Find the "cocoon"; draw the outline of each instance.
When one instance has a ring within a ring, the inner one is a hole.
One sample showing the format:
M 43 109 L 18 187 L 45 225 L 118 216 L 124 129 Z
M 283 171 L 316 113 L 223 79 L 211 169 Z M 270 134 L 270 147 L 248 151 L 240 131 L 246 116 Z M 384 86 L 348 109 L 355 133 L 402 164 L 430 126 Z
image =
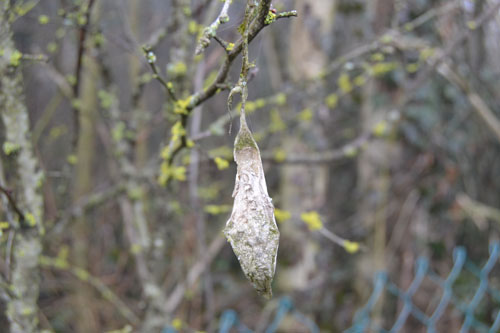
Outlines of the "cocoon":
M 245 275 L 251 282 L 259 294 L 267 298 L 272 297 L 271 283 L 274 278 L 279 240 L 279 233 L 274 214 L 274 207 L 268 193 L 259 149 L 246 123 L 244 113 L 241 114 L 240 128 L 235 140 L 234 149 L 234 158 L 237 164 L 237 172 L 233 194 L 234 202 L 233 210 L 224 230 L 224 234 L 230 243 Z

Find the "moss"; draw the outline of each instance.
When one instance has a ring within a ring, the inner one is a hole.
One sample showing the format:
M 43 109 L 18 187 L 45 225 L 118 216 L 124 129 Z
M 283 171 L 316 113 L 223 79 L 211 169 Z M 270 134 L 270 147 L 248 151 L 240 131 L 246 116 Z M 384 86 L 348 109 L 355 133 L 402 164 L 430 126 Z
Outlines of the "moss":
M 252 135 L 252 134 L 248 128 L 243 127 L 238 134 L 235 141 L 235 151 L 238 151 L 243 149 L 247 147 L 252 147 L 250 148 L 258 149 L 257 145 Z

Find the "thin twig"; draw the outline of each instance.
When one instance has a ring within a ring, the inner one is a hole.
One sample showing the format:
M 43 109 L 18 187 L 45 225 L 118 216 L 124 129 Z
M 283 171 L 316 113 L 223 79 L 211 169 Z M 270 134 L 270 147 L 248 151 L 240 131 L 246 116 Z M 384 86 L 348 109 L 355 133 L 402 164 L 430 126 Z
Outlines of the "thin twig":
M 416 93 L 421 86 L 425 83 L 427 79 L 444 60 L 454 53 L 457 48 L 469 37 L 469 30 L 465 28 L 448 46 L 448 47 L 441 52 L 436 57 L 432 58 L 428 66 L 423 70 L 419 74 L 412 85 L 407 89 L 408 93 L 403 95 L 399 102 L 397 104 L 401 106 L 405 105 Z M 475 20 L 468 24 L 476 29 L 482 26 L 496 16 L 500 8 L 500 0 L 482 12 L 484 13 Z
M 161 75 L 156 64 L 156 55 L 153 53 L 152 49 L 148 46 L 144 46 L 143 49 L 147 59 L 147 61 L 154 74 L 153 77 L 154 78 L 159 81 L 173 101 L 177 101 L 176 95 L 175 94 L 172 83 L 169 84 Z
M 203 257 L 191 267 L 184 281 L 185 282 L 179 282 L 168 298 L 164 306 L 167 313 L 173 313 L 183 299 L 185 291 L 192 288 L 204 271 L 209 268 L 210 264 L 226 242 L 226 239 L 220 233 L 211 243 Z
M 128 307 L 126 303 L 119 298 L 114 292 L 99 279 L 97 277 L 93 276 L 87 271 L 81 268 L 71 265 L 63 259 L 57 258 L 53 258 L 45 256 L 40 256 L 40 265 L 43 267 L 67 271 L 80 280 L 88 283 L 96 289 L 101 294 L 103 298 L 107 300 L 117 308 L 121 315 L 131 323 L 136 325 L 140 323 L 140 318 Z
M 196 55 L 200 54 L 208 47 L 210 43 L 210 39 L 216 36 L 217 30 L 221 24 L 227 23 L 229 20 L 228 12 L 230 4 L 231 4 L 232 0 L 225 0 L 222 8 L 219 14 L 215 20 L 209 26 L 204 29 L 203 34 L 200 38 L 197 46 L 195 52 Z
M 333 232 L 323 227 L 323 228 L 319 229 L 318 232 L 329 240 L 338 245 L 345 248 L 347 243 L 353 243 L 353 242 L 347 239 L 343 238 L 339 236 Z M 363 244 L 356 243 L 362 251 L 365 251 L 369 249 Z M 356 251 L 353 252 L 357 252 L 357 249 Z
M 19 207 L 16 201 L 13 197 L 12 194 L 12 190 L 9 190 L 0 185 L 0 192 L 1 192 L 6 196 L 8 201 L 12 208 L 18 216 L 20 221 L 24 221 L 25 219 L 24 213 L 22 211 Z
M 57 234 L 61 233 L 71 220 L 78 217 L 83 215 L 86 212 L 94 208 L 104 204 L 117 197 L 125 191 L 126 187 L 122 184 L 111 186 L 111 187 L 100 192 L 94 193 L 87 196 L 81 199 L 72 207 L 68 210 L 63 213 L 61 218 L 57 221 L 52 229 L 48 231 L 49 236 L 52 234 Z
M 457 71 L 453 71 L 451 67 L 448 63 L 444 62 L 438 67 L 438 72 L 445 78 L 464 92 L 473 108 L 483 120 L 493 133 L 500 142 L 500 122 L 493 111 L 489 107 L 487 104 L 473 88 L 469 85 L 467 81 L 460 76 Z
M 186 127 L 188 115 L 196 107 L 214 95 L 219 90 L 219 86 L 225 82 L 231 66 L 236 57 L 243 51 L 244 42 L 250 43 L 265 26 L 267 26 L 266 19 L 269 13 L 271 4 L 271 0 L 262 0 L 259 5 L 254 19 L 247 30 L 247 37 L 245 38 L 242 36 L 235 44 L 232 50 L 227 53 L 224 63 L 220 67 L 217 75 L 213 82 L 207 87 L 200 90 L 191 95 L 189 103 L 186 108 L 186 114 L 182 114 L 181 122 L 184 128 Z M 170 166 L 178 153 L 187 147 L 187 139 L 185 134 L 181 138 L 181 144 L 173 150 L 169 157 L 168 162 Z M 282 18 L 293 16 L 293 15 L 279 17 Z
M 460 7 L 461 3 L 458 1 L 452 1 L 447 3 L 436 8 L 431 9 L 427 11 L 423 14 L 417 17 L 408 23 L 404 24 L 404 29 L 408 31 L 413 30 L 418 27 L 430 20 L 443 14 L 453 10 Z
M 88 0 L 87 8 L 85 14 L 85 24 L 80 28 L 79 32 L 79 36 L 77 56 L 77 60 L 74 73 L 75 81 L 73 87 L 73 97 L 78 98 L 79 94 L 79 90 L 81 78 L 82 67 L 83 61 L 83 57 L 85 50 L 85 43 L 89 25 L 90 27 L 90 17 L 92 8 L 95 3 L 95 0 Z M 78 107 L 73 107 L 74 124 L 74 128 L 73 147 L 76 147 L 78 140 L 80 127 L 79 120 L 79 111 Z
M 456 201 L 467 215 L 469 215 L 476 223 L 480 224 L 484 221 L 489 219 L 494 221 L 500 224 L 500 209 L 487 205 L 471 198 L 464 193 L 459 193 L 456 198 Z

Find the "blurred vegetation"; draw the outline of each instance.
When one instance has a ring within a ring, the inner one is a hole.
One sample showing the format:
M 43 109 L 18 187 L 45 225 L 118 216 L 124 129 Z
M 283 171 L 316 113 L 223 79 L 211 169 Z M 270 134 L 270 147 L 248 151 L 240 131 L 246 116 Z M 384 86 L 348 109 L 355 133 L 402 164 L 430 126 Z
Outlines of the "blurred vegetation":
M 267 183 L 281 235 L 272 301 L 259 297 L 242 273 L 237 260 L 221 233 L 233 206 L 232 194 L 236 169 L 232 153 L 241 99 L 235 95 L 232 110 L 227 110 L 228 94 L 240 81 L 246 1 L 190 0 L 62 0 L 58 1 L 0 0 L 0 272 L 0 331 L 27 332 L 37 329 L 52 332 L 159 332 L 169 324 L 182 331 L 215 331 L 223 309 L 234 308 L 245 325 L 258 331 L 268 326 L 279 296 L 290 296 L 296 308 L 326 332 L 340 332 L 351 325 L 354 313 L 370 296 L 373 273 L 383 269 L 402 290 L 411 284 L 416 257 L 429 256 L 433 271 L 446 277 L 455 246 L 467 246 L 471 258 L 487 258 L 488 243 L 499 239 L 500 207 L 500 99 L 500 1 L 304 0 L 260 0 L 248 28 L 249 56 L 247 120 L 261 151 Z M 374 313 L 383 322 L 393 321 L 402 303 L 388 296 Z M 463 275 L 455 287 L 459 295 L 471 295 L 478 279 Z M 435 290 L 423 287 L 413 303 L 426 310 Z M 493 320 L 495 306 L 486 305 L 475 315 L 486 323 Z M 461 318 L 449 312 L 441 320 L 447 328 L 460 327 Z M 280 326 L 281 332 L 302 332 L 291 317 Z M 491 287 L 498 286 L 498 266 L 491 274 Z M 420 326 L 410 320 L 404 330 L 414 333 Z

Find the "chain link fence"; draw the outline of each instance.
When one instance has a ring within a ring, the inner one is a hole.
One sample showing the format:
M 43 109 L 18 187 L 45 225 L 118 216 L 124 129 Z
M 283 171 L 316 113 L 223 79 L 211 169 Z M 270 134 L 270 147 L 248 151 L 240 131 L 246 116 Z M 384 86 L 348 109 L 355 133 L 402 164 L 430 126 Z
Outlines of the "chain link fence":
M 497 284 L 493 285 L 492 280 L 500 281 L 500 276 L 491 273 L 497 263 L 500 256 L 500 241 L 489 246 L 489 258 L 481 267 L 467 259 L 466 249 L 458 246 L 453 252 L 453 266 L 446 278 L 441 277 L 431 269 L 429 259 L 424 257 L 418 258 L 415 264 L 415 275 L 408 288 L 403 290 L 390 280 L 386 272 L 380 272 L 375 275 L 373 291 L 365 305 L 356 312 L 352 326 L 344 332 L 348 333 L 381 332 L 390 332 L 413 331 L 405 326 L 412 319 L 412 328 L 419 324 L 421 331 L 432 333 L 443 331 L 437 328 L 440 320 L 447 311 L 453 315 L 462 317 L 460 333 L 471 332 L 500 333 L 500 292 Z M 286 316 L 290 315 L 312 333 L 319 333 L 320 329 L 313 321 L 297 309 L 289 297 L 281 297 L 273 319 L 265 330 L 265 333 L 277 332 L 282 322 Z M 244 333 L 254 332 L 240 321 L 238 314 L 233 310 L 224 310 L 220 318 L 218 332 L 223 333 L 237 332 Z M 438 291 L 433 293 L 433 306 L 423 309 L 414 303 L 414 297 L 418 294 L 424 280 L 433 284 Z M 383 298 L 393 298 L 398 305 L 393 322 L 387 325 L 387 318 L 382 319 Z M 460 278 L 466 276 L 467 293 L 463 293 L 460 287 L 463 283 L 459 283 Z M 164 333 L 173 333 L 178 331 L 170 327 L 165 329 Z M 471 286 L 471 279 L 477 282 Z

